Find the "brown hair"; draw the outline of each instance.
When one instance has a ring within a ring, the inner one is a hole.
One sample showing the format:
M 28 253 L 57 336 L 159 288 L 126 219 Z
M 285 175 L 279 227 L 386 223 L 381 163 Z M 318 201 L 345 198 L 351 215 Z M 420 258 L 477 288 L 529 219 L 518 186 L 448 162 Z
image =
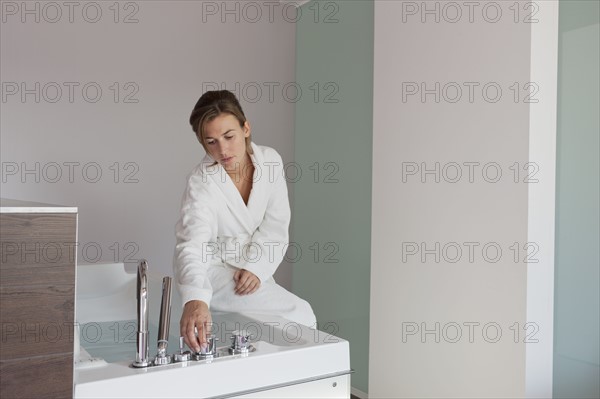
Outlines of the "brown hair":
M 209 152 L 205 143 L 205 128 L 206 124 L 213 120 L 218 116 L 222 114 L 231 114 L 238 120 L 242 128 L 247 120 L 244 114 L 241 106 L 238 100 L 233 93 L 227 90 L 219 90 L 217 91 L 208 91 L 203 94 L 197 102 L 191 114 L 189 121 L 196 136 L 207 153 Z M 246 149 L 249 154 L 253 154 L 251 143 L 251 136 L 245 138 L 246 144 Z

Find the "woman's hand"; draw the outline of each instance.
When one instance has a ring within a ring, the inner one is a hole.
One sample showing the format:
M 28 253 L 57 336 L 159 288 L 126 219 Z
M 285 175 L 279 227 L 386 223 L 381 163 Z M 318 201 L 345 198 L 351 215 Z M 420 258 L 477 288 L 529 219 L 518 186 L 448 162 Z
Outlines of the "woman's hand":
M 197 300 L 192 300 L 185 304 L 180 323 L 180 335 L 184 337 L 185 342 L 194 352 L 199 352 L 202 347 L 206 346 L 206 335 L 210 334 L 210 330 L 212 321 L 208 305 L 205 302 Z
M 234 276 L 234 280 L 236 284 L 235 289 L 235 293 L 238 295 L 246 295 L 254 293 L 259 288 L 261 283 L 259 278 L 251 272 L 245 269 L 240 269 L 235 272 Z

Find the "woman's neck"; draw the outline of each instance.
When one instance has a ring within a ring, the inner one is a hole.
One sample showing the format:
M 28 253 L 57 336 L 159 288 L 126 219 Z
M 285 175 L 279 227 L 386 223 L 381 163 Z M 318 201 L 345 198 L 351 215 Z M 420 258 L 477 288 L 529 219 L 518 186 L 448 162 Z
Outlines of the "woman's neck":
M 226 169 L 226 171 L 229 176 L 236 184 L 244 180 L 251 181 L 253 177 L 254 171 L 254 166 L 252 162 L 249 154 L 246 154 L 243 164 L 238 164 L 234 165 L 232 169 Z

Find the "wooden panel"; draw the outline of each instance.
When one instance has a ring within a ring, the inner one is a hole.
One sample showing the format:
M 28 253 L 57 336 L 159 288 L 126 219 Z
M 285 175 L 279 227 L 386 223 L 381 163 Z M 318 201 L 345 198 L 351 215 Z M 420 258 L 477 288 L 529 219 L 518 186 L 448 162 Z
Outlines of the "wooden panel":
M 34 286 L 22 287 L 0 287 L 0 303 L 3 309 L 0 313 L 1 343 L 0 359 L 4 360 L 69 352 L 73 352 L 73 334 L 75 286 L 71 285 Z
M 0 339 L 1 343 L 0 358 L 0 397 L 73 397 L 73 331 L 75 294 L 76 214 L 6 214 L 0 214 Z
M 73 394 L 73 358 L 72 354 L 59 354 L 61 355 L 46 356 L 23 359 L 8 361 L 0 361 L 0 397 L 5 398 L 70 398 Z
M 0 214 L 0 279 L 2 286 L 33 285 L 39 284 L 44 285 L 55 283 L 75 282 L 76 226 L 77 214 Z

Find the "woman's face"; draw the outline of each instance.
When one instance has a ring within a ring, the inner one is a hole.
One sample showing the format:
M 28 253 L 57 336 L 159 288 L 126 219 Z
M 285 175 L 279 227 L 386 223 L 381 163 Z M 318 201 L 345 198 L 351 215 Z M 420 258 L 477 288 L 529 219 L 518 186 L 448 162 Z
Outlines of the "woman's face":
M 204 135 L 205 145 L 211 157 L 216 161 L 223 166 L 226 171 L 236 173 L 244 168 L 248 160 L 245 139 L 250 136 L 251 130 L 247 120 L 242 128 L 236 117 L 230 114 L 220 114 L 213 120 L 205 124 Z

